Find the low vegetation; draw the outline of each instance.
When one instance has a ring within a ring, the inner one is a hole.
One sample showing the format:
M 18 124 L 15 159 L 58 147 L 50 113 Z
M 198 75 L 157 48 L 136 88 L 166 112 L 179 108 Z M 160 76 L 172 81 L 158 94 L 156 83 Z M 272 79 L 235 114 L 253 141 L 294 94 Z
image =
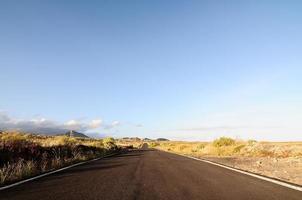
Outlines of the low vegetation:
M 100 157 L 118 150 L 118 148 L 113 138 L 97 139 L 81 138 L 77 138 L 65 136 L 44 136 L 28 134 L 16 132 L 4 132 L 0 134 L 0 185 L 6 184 L 38 174 L 56 169 L 78 162 Z
M 254 140 L 242 141 L 244 140 L 237 140 L 230 138 L 226 137 L 222 137 L 217 139 L 212 142 L 195 142 L 173 141 L 162 141 L 164 142 L 154 141 L 148 142 L 149 146 L 155 148 L 168 151 L 190 155 L 207 156 L 214 156 L 223 157 L 228 156 L 263 157 L 285 158 L 288 157 L 302 157 L 302 142 L 258 142 Z
M 116 139 L 116 143 L 118 146 L 132 148 L 140 148 L 144 142 L 145 141 L 137 137 L 124 137 L 126 138 Z
M 244 141 L 225 137 L 221 137 L 211 142 L 194 142 L 172 141 L 152 141 L 148 142 L 149 146 L 155 148 L 170 152 L 192 156 L 209 160 L 233 167 L 272 177 L 302 185 L 302 142 L 260 142 L 253 140 Z

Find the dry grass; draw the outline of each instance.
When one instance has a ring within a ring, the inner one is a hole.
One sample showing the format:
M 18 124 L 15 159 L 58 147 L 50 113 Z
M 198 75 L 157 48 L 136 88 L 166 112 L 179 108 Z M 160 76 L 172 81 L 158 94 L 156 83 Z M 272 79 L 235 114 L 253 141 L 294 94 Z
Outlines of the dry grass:
M 277 158 L 298 157 L 302 157 L 302 142 L 258 142 L 253 140 L 245 141 L 222 137 L 212 142 L 190 142 L 176 141 L 154 142 L 150 142 L 149 146 L 168 151 L 190 155 L 195 156 L 216 156 L 220 157 L 227 156 L 253 157 L 272 157 Z
M 233 167 L 276 178 L 286 181 L 302 185 L 302 142 L 259 142 L 252 140 L 246 141 L 238 140 L 234 140 L 230 138 L 220 138 L 211 142 L 186 142 L 178 141 L 156 142 L 149 142 L 149 146 L 163 150 L 181 154 L 189 155 L 195 157 L 209 160 Z
M 138 138 L 134 138 L 136 139 L 117 139 L 116 142 L 117 145 L 120 146 L 126 147 L 139 148 L 142 146 L 143 142 L 143 141 Z
M 101 139 L 80 138 L 69 137 L 67 136 L 55 136 L 35 135 L 30 133 L 10 132 L 3 132 L 0 136 L 0 141 L 1 143 L 6 142 L 18 141 L 19 142 L 31 142 L 39 145 L 44 147 L 48 147 L 62 145 L 81 145 L 97 147 L 104 147 L 104 141 L 105 139 L 105 144 L 107 139 L 109 138 Z
M 55 169 L 77 162 L 103 156 L 108 153 L 118 150 L 118 149 L 113 138 L 98 139 L 75 138 L 64 136 L 46 136 L 27 134 L 16 132 L 4 132 L 0 134 L 0 185 L 13 182 L 24 178 Z

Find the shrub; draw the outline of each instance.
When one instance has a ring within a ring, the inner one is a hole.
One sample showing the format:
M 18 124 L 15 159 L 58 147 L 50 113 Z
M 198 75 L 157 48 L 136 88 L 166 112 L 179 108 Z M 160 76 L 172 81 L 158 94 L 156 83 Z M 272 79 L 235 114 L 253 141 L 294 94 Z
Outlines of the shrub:
M 105 148 L 110 149 L 115 149 L 116 147 L 115 141 L 114 138 L 110 137 L 107 137 L 103 139 L 103 143 Z
M 258 142 L 255 140 L 249 140 L 247 141 L 248 145 L 253 145 Z
M 213 145 L 216 147 L 230 146 L 235 144 L 235 140 L 231 138 L 225 137 L 220 137 L 220 138 L 213 141 Z
M 179 145 L 178 148 L 179 151 L 182 151 L 188 146 L 184 145 Z
M 155 142 L 151 142 L 150 144 L 149 142 L 149 146 L 152 148 L 157 147 L 155 146 L 159 146 L 159 143 Z
M 201 150 L 205 148 L 206 145 L 204 144 L 199 144 L 196 148 L 198 149 L 196 150 Z
M 241 149 L 245 147 L 245 145 L 241 144 L 243 145 L 239 145 L 237 146 L 233 149 L 233 153 L 237 153 L 241 151 Z

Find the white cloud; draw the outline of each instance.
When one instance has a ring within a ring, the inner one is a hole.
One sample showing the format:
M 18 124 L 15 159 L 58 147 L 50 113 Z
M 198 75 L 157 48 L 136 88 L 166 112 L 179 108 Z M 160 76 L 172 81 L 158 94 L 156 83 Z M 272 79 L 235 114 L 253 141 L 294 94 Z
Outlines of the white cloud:
M 92 120 L 89 124 L 89 127 L 92 129 L 98 128 L 102 126 L 103 121 L 100 119 L 94 119 L 96 120 Z
M 64 127 L 66 127 L 66 129 L 73 130 L 77 130 L 82 131 L 86 129 L 85 124 L 81 123 L 80 121 L 74 120 L 70 120 L 64 123 Z
M 104 129 L 111 129 L 116 127 L 120 125 L 121 123 L 118 121 L 114 121 L 110 124 L 104 125 Z
M 54 134 L 63 133 L 69 130 L 74 130 L 82 132 L 90 131 L 96 129 L 100 128 L 107 129 L 111 129 L 120 125 L 120 121 L 114 121 L 109 124 L 104 124 L 102 119 L 94 119 L 90 121 L 74 120 L 74 119 L 66 121 L 67 122 L 62 123 L 44 118 L 36 118 L 27 120 L 14 118 L 10 117 L 6 112 L 0 112 L 0 130 L 19 130 L 37 133 Z
M 118 121 L 114 121 L 110 124 L 113 126 L 117 126 L 120 125 L 120 122 Z

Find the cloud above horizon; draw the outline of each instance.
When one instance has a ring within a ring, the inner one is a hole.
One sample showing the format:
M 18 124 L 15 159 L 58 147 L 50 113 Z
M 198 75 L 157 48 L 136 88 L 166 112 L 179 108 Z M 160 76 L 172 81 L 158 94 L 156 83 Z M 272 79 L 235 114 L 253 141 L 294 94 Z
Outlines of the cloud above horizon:
M 120 125 L 121 123 L 118 121 L 114 121 L 110 124 L 108 124 L 104 125 L 104 129 L 107 129 L 105 130 L 111 129 Z
M 120 125 L 120 121 L 114 121 L 108 124 L 105 124 L 102 119 L 95 119 L 88 121 L 78 120 L 72 119 L 62 123 L 44 118 L 22 119 L 13 118 L 4 112 L 0 112 L 0 130 L 18 130 L 31 132 L 35 133 L 52 134 L 56 134 L 68 131 L 69 130 L 73 130 L 81 132 L 84 132 L 102 128 L 106 130 L 112 129 Z

